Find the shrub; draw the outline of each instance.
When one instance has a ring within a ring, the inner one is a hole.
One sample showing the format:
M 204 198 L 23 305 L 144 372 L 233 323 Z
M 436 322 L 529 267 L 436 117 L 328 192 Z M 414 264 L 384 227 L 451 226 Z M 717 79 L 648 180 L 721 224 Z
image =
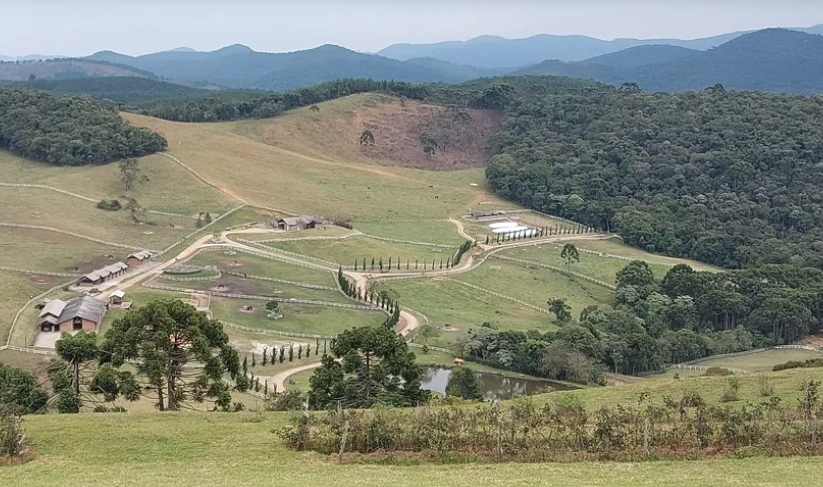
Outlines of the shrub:
M 816 358 L 812 359 L 808 359 L 804 361 L 790 361 L 783 363 L 775 365 L 772 370 L 775 371 L 780 371 L 789 369 L 800 368 L 812 368 L 823 367 L 823 358 Z
M 762 375 L 758 377 L 758 391 L 761 397 L 768 397 L 774 395 L 774 388 L 767 376 Z
M 353 226 L 347 220 L 339 219 L 335 219 L 332 221 L 332 225 L 344 228 L 351 230 L 353 229 Z
M 28 451 L 28 442 L 23 432 L 22 425 L 22 417 L 18 414 L 10 407 L 6 405 L 0 405 L 0 458 L 6 458 L 19 459 L 25 457 Z
M 274 393 L 267 398 L 265 404 L 265 409 L 268 411 L 296 411 L 302 409 L 304 398 L 303 394 L 297 391 L 289 390 L 278 393 Z
M 739 393 L 740 383 L 738 378 L 733 377 L 728 379 L 723 392 L 720 399 L 721 402 L 733 402 L 739 400 Z
M 121 204 L 117 199 L 107 200 L 104 199 L 97 203 L 97 208 L 107 211 L 118 211 L 122 208 Z
M 722 367 L 709 367 L 704 374 L 704 376 L 713 377 L 720 377 L 734 375 L 732 371 Z

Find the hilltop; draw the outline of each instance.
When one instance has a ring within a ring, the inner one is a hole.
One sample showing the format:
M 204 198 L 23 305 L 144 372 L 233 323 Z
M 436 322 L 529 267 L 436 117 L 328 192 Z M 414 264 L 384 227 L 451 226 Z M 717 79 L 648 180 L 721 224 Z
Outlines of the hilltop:
M 743 35 L 708 51 L 686 52 L 659 47 L 637 48 L 577 63 L 569 63 L 551 60 L 520 70 L 516 74 L 546 74 L 596 80 L 618 86 L 626 82 L 634 82 L 647 91 L 667 91 L 700 90 L 720 83 L 727 89 L 808 94 L 823 91 L 823 36 L 783 29 L 768 29 Z

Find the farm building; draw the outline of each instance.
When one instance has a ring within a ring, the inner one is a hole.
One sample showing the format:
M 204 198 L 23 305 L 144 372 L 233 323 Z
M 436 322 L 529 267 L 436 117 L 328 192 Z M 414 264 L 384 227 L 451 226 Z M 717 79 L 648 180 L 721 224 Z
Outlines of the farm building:
M 474 219 L 480 219 L 503 216 L 507 214 L 506 211 L 498 210 L 500 211 L 478 212 L 473 212 L 469 215 Z
M 303 216 L 287 217 L 272 221 L 271 225 L 276 228 L 288 231 L 302 230 L 307 229 L 314 229 L 317 225 L 321 225 L 325 222 L 322 217 L 310 215 L 301 215 Z
M 127 264 L 130 266 L 139 266 L 148 263 L 151 257 L 151 252 L 144 250 L 137 252 L 133 253 L 127 256 Z
M 105 305 L 102 301 L 89 297 L 81 296 L 64 301 L 57 299 L 51 300 L 41 310 L 38 320 L 40 332 L 67 332 L 83 330 L 88 331 L 96 330 L 105 312 Z
M 91 272 L 82 276 L 79 281 L 79 284 L 85 286 L 92 286 L 101 284 L 107 281 L 121 276 L 125 273 L 129 266 L 122 262 L 117 262 Z
M 109 298 L 109 304 L 112 305 L 118 306 L 122 304 L 125 295 L 124 291 L 120 290 L 117 290 L 112 293 Z

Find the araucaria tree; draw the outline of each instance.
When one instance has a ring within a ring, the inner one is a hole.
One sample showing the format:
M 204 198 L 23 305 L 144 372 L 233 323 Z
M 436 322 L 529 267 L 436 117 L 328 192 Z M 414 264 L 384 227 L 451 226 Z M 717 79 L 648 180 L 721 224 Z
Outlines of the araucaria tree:
M 571 308 L 566 302 L 566 298 L 551 298 L 547 303 L 549 307 L 549 311 L 555 315 L 558 322 L 565 323 L 571 320 Z
M 106 333 L 103 348 L 103 361 L 110 361 L 113 366 L 120 367 L 127 361 L 132 362 L 144 388 L 156 394 L 158 410 L 177 410 L 187 407 L 191 402 L 201 403 L 208 399 L 214 401 L 216 407 L 227 411 L 231 406 L 231 397 L 228 386 L 223 379 L 226 373 L 235 380 L 240 391 L 248 387 L 247 378 L 240 373 L 240 363 L 237 352 L 229 345 L 229 340 L 220 322 L 212 319 L 192 306 L 175 299 L 156 300 L 143 307 L 133 309 L 114 322 L 111 329 Z
M 579 252 L 575 245 L 570 243 L 564 245 L 562 249 L 560 254 L 561 258 L 566 260 L 567 267 L 568 269 L 573 262 L 579 262 Z
M 447 395 L 459 397 L 464 399 L 475 400 L 482 400 L 483 396 L 479 382 L 473 370 L 462 367 L 453 370 L 449 377 L 445 391 Z
M 360 140 L 360 145 L 371 146 L 369 145 L 374 145 L 375 141 L 375 138 L 373 134 L 369 130 L 365 130 L 361 133 Z
M 361 327 L 344 331 L 331 341 L 331 355 L 324 355 L 321 366 L 310 379 L 309 406 L 314 409 L 325 409 L 340 406 L 351 408 L 368 408 L 376 405 L 403 406 L 414 406 L 428 402 L 429 393 L 421 388 L 420 369 L 415 365 L 414 355 L 403 338 L 386 328 Z M 336 363 L 335 358 L 342 360 Z

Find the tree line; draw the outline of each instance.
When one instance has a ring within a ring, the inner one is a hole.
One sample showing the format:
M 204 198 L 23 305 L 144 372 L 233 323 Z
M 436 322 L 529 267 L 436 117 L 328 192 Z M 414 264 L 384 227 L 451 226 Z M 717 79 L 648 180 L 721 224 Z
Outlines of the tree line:
M 823 268 L 823 176 L 818 167 L 823 157 L 823 98 L 726 91 L 719 85 L 703 91 L 674 94 L 646 93 L 628 84 L 621 89 L 593 88 L 539 96 L 515 94 L 508 105 L 504 130 L 490 141 L 493 154 L 486 172 L 490 187 L 499 194 L 536 210 L 574 220 L 603 230 L 619 232 L 627 244 L 651 251 L 695 259 L 728 268 L 756 267 L 765 264 L 800 264 Z
M 546 378 L 583 383 L 600 383 L 605 372 L 635 375 L 661 371 L 666 365 L 690 361 L 713 355 L 738 352 L 793 342 L 823 329 L 823 272 L 817 269 L 778 265 L 727 272 L 699 272 L 686 265 L 673 266 L 661 280 L 655 279 L 647 263 L 633 260 L 618 273 L 614 304 L 593 305 L 583 309 L 575 322 L 564 299 L 549 299 L 549 308 L 563 325 L 557 332 L 526 331 L 497 331 L 491 322 L 469 330 L 467 337 L 457 344 L 457 351 L 468 359 L 491 366 Z
M 132 127 L 121 119 L 116 108 L 109 104 L 80 97 L 53 95 L 37 91 L 17 88 L 0 87 L 0 149 L 6 149 L 26 158 L 55 165 L 70 166 L 89 164 L 100 164 L 130 157 L 137 157 L 164 150 L 168 143 L 163 137 L 146 129 Z

